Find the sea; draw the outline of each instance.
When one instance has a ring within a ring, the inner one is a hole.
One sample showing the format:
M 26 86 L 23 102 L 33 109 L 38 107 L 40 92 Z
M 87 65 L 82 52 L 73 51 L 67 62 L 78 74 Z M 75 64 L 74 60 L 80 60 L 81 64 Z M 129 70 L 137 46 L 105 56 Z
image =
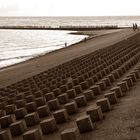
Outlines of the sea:
M 0 68 L 4 68 L 30 59 L 36 57 L 40 56 L 59 49 L 66 47 L 65 44 L 66 42 L 68 47 L 69 46 L 78 42 L 88 36 L 85 35 L 81 35 L 69 34 L 72 32 L 76 32 L 74 31 L 63 31 L 53 30 L 55 31 L 49 30 L 9 30 L 0 29 Z M 0 26 L 49 26 L 53 27 L 68 26 L 109 26 L 116 25 L 119 27 L 132 27 L 133 22 L 134 23 L 138 23 L 136 24 L 140 25 L 140 16 L 112 16 L 104 17 L 101 16 L 97 17 L 0 17 Z

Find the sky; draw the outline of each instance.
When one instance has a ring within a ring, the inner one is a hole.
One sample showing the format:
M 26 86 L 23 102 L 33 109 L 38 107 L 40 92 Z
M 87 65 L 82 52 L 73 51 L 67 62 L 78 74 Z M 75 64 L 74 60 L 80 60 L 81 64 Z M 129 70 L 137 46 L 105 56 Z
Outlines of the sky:
M 132 15 L 140 15 L 140 0 L 0 0 L 0 16 L 122 16 L 127 15 L 125 16 Z

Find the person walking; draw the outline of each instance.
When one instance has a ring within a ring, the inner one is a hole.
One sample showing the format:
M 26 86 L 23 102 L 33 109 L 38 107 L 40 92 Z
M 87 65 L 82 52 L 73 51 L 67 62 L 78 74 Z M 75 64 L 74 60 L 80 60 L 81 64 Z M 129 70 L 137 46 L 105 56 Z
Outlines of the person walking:
M 138 26 L 135 22 L 135 30 L 139 30 Z

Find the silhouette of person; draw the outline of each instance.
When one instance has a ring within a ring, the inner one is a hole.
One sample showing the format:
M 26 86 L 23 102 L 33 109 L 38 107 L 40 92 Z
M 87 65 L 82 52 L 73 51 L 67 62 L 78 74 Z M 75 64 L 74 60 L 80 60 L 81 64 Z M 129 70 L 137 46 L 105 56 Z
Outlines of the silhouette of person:
M 135 30 L 139 30 L 138 26 L 135 22 Z
M 135 24 L 133 22 L 133 29 L 135 32 Z
M 67 46 L 67 42 L 65 42 L 65 48 Z

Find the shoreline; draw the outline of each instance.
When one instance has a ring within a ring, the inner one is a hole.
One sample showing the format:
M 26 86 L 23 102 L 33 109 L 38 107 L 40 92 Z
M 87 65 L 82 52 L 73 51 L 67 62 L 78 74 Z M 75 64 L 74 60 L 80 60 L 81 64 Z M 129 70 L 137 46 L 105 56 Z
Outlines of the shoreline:
M 94 38 L 94 39 L 98 37 L 106 35 L 112 33 L 117 32 L 121 30 L 124 30 L 122 29 L 115 29 L 109 30 L 111 29 L 107 30 L 106 29 L 104 30 L 98 30 L 84 31 L 77 31 L 73 32 L 75 33 L 71 32 L 68 34 L 81 35 L 85 35 L 89 37 L 85 37 L 85 38 L 84 40 L 83 38 L 82 40 L 72 44 L 60 49 L 44 53 L 45 54 L 36 55 L 36 56 L 20 62 L 18 63 L 17 63 L 3 67 L 0 68 L 0 71 L 11 67 L 14 66 L 18 65 L 22 63 L 26 63 L 25 62 L 33 60 L 40 57 L 44 56 L 48 54 L 57 52 L 57 51 L 65 49 L 69 47 L 73 47 L 71 46 L 79 44 L 81 43 L 85 41 L 85 40 L 86 39 L 86 41 L 87 41 Z
M 132 31 L 132 30 L 127 29 L 125 30 L 113 33 L 108 34 L 94 38 L 92 38 L 89 40 L 85 42 L 78 43 L 71 46 L 72 47 L 63 48 L 59 50 L 54 51 L 45 55 L 34 58 L 21 63 L 16 64 L 5 68 L 0 70 L 0 80 L 1 84 L 0 87 L 4 87 L 14 83 L 16 82 L 27 78 L 54 67 L 64 63 L 73 59 L 89 53 L 103 48 L 114 44 L 118 42 L 128 38 L 137 33 Z

